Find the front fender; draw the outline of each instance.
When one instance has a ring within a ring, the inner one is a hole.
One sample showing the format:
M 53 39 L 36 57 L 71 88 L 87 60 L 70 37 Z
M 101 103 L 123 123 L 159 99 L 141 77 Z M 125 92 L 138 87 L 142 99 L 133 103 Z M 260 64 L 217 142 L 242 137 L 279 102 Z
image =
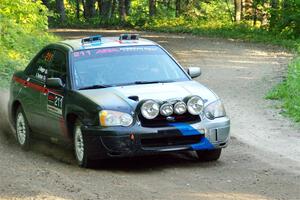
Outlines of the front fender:
M 67 116 L 71 114 L 76 115 L 83 124 L 85 126 L 95 126 L 99 125 L 99 112 L 102 108 L 98 105 L 92 101 L 80 94 L 76 92 L 68 92 L 65 98 L 65 103 L 64 116 L 67 120 Z

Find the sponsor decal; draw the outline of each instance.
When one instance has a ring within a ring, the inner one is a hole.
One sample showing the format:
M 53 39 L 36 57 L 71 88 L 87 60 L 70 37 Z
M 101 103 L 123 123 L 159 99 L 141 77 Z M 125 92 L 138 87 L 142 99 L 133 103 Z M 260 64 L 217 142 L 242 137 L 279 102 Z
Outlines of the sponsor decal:
M 98 55 L 107 54 L 115 53 L 120 51 L 119 48 L 104 48 L 106 49 L 100 49 L 92 50 L 78 51 L 73 53 L 75 54 L 73 54 L 75 58 L 82 57 L 86 57 Z
M 62 96 L 62 95 L 58 93 L 46 88 L 47 87 L 41 86 L 41 85 L 30 82 L 30 79 L 26 80 L 24 80 L 18 77 L 14 76 L 13 79 L 15 81 L 20 84 L 29 88 L 33 89 L 42 93 L 48 94 L 50 92 L 54 94 L 56 94 L 60 96 Z
M 159 48 L 155 46 L 134 46 L 130 47 L 113 47 L 109 48 L 91 49 L 87 49 L 85 50 L 83 49 L 79 51 L 74 52 L 73 54 L 75 61 L 84 59 L 89 58 L 100 58 L 110 56 L 115 56 L 134 55 L 147 55 L 151 54 L 156 55 L 160 55 L 163 51 Z M 122 41 L 123 44 L 123 42 L 127 42 L 134 43 L 131 41 Z
M 176 127 L 181 133 L 182 135 L 187 136 L 193 135 L 197 135 L 201 134 L 204 135 L 204 133 L 198 132 L 200 131 L 196 129 L 189 124 L 187 123 L 169 123 L 169 125 Z M 191 148 L 194 150 L 207 150 L 214 149 L 214 145 L 210 143 L 210 142 L 206 137 L 202 137 L 202 138 L 198 143 L 191 145 Z
M 119 51 L 126 52 L 140 52 L 147 51 L 154 52 L 152 51 L 157 51 L 159 50 L 155 47 L 123 47 L 119 49 L 121 50 Z
M 53 57 L 53 53 L 49 51 L 44 55 L 44 60 L 48 62 L 52 61 Z
M 37 71 L 35 75 L 36 77 L 36 78 L 40 79 L 44 81 L 46 80 L 46 76 L 48 72 L 48 70 L 42 66 L 39 66 Z
M 48 93 L 48 97 L 47 110 L 49 113 L 59 115 L 61 116 L 62 114 L 62 110 L 63 96 L 60 95 L 56 93 L 54 93 L 50 91 Z

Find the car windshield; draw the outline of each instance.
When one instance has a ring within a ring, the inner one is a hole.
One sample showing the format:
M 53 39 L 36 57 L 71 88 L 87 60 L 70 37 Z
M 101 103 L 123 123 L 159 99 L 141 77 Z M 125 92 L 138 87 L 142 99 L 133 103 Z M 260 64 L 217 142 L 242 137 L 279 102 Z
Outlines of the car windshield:
M 116 47 L 77 51 L 73 53 L 74 67 L 74 71 L 76 88 L 81 89 L 85 89 L 102 88 L 111 86 L 115 86 L 135 84 L 141 84 L 180 81 L 190 80 L 183 71 L 167 53 L 158 46 L 152 46 L 138 46 Z

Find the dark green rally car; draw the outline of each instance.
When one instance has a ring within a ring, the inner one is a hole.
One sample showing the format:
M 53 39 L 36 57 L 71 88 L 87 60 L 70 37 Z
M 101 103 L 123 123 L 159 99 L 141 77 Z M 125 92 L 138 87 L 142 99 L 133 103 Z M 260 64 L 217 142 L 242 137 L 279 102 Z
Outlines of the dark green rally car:
M 184 70 L 168 52 L 156 43 L 142 38 L 135 34 L 124 34 L 119 37 L 106 37 L 96 36 L 75 40 L 68 40 L 48 45 L 35 56 L 24 71 L 15 72 L 11 82 L 9 108 L 10 119 L 16 130 L 16 137 L 18 142 L 23 149 L 28 149 L 32 137 L 45 138 L 58 143 L 71 144 L 74 148 L 75 156 L 80 166 L 86 167 L 95 160 L 111 157 L 123 157 L 164 152 L 196 151 L 200 160 L 216 160 L 220 157 L 221 149 L 227 146 L 229 139 L 230 120 L 226 115 L 224 107 L 218 96 L 209 89 L 192 79 L 200 75 L 200 69 L 193 67 Z

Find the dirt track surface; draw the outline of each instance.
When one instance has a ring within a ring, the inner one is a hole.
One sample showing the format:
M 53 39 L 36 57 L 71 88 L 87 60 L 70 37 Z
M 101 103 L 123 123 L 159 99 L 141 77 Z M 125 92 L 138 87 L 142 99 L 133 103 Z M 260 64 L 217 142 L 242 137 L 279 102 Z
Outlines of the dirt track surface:
M 35 142 L 31 151 L 23 152 L 17 146 L 12 133 L 7 123 L 6 108 L 8 92 L 3 90 L 0 94 L 0 124 L 1 128 L 0 141 L 0 199 L 122 199 L 126 200 L 145 199 L 196 199 L 253 200 L 280 199 L 295 200 L 300 198 L 300 128 L 286 119 L 279 115 L 280 110 L 274 109 L 274 102 L 264 100 L 265 93 L 275 84 L 279 81 L 291 56 L 278 48 L 255 44 L 245 43 L 227 40 L 202 38 L 186 35 L 174 35 L 147 33 L 141 33 L 146 37 L 156 41 L 171 51 L 183 66 L 200 66 L 202 70 L 202 76 L 197 80 L 213 89 L 223 100 L 232 122 L 232 141 L 228 148 L 224 150 L 221 158 L 218 162 L 204 163 L 197 162 L 193 154 L 170 154 L 130 159 L 119 159 L 107 161 L 104 165 L 98 163 L 94 169 L 82 169 L 76 166 L 72 152 L 55 145 L 44 142 Z M 119 31 L 89 30 L 53 30 L 58 34 L 66 38 L 77 38 L 98 33 L 105 35 L 116 35 Z

